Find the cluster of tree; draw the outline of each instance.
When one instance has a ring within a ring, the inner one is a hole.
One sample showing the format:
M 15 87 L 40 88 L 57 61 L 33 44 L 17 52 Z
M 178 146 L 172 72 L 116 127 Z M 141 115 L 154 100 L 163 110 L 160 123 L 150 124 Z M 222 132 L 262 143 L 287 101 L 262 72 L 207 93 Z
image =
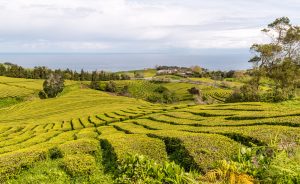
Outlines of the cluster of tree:
M 171 91 L 167 88 L 163 86 L 158 86 L 154 91 L 154 93 L 147 97 L 147 101 L 149 101 L 155 103 L 164 103 L 168 104 L 173 103 L 178 101 L 178 99 L 175 94 L 175 93 Z
M 64 87 L 64 81 L 63 76 L 57 73 L 51 73 L 44 82 L 43 85 L 43 90 L 39 92 L 39 96 L 41 99 L 52 98 L 56 97 L 57 95 L 63 91 Z
M 216 80 L 224 80 L 226 78 L 238 78 L 242 77 L 247 72 L 241 71 L 237 71 L 233 70 L 227 71 L 219 71 L 221 70 L 215 71 L 211 71 L 207 69 L 202 68 L 198 66 L 194 66 L 190 68 L 192 68 L 192 72 L 191 76 L 196 77 L 203 78 L 201 77 L 210 78 Z M 242 76 L 241 75 L 242 73 Z
M 294 98 L 296 90 L 299 86 L 300 78 L 300 27 L 292 25 L 288 17 L 282 17 L 269 24 L 267 28 L 261 31 L 270 37 L 270 43 L 264 44 L 253 44 L 251 48 L 255 55 L 249 62 L 253 62 L 253 68 L 251 71 L 252 79 L 244 86 L 237 90 L 229 100 L 234 101 L 282 101 Z M 267 78 L 272 81 L 269 92 L 260 91 L 261 82 L 262 78 Z
M 126 85 L 122 87 L 118 87 L 116 83 L 117 82 L 111 81 L 106 82 L 108 81 L 104 82 L 100 82 L 99 81 L 97 90 L 106 91 L 106 92 L 115 93 L 119 95 L 126 96 L 131 96 L 129 92 L 129 87 L 130 86 Z
M 140 79 L 144 78 L 144 73 L 140 71 L 135 71 L 134 73 L 134 77 L 138 79 Z
M 131 79 L 129 75 L 124 74 L 120 74 L 108 73 L 102 71 L 100 72 L 94 71 L 93 73 L 92 71 L 91 79 L 90 88 L 98 90 L 101 90 L 101 85 L 100 81 L 110 81 L 110 83 L 114 81 L 112 80 L 129 80 Z
M 27 69 L 12 63 L 7 63 L 1 64 L 0 62 L 0 76 L 4 76 L 18 78 L 39 79 L 47 79 L 48 76 L 52 73 L 60 74 L 65 80 L 86 81 L 91 81 L 96 74 L 97 76 L 97 80 L 101 81 L 118 80 L 128 80 L 131 78 L 127 75 L 123 74 L 119 75 L 119 74 L 101 71 L 99 72 L 92 72 L 84 71 L 83 69 L 79 72 L 68 69 L 64 70 L 52 70 L 44 66 L 36 67 L 32 69 Z

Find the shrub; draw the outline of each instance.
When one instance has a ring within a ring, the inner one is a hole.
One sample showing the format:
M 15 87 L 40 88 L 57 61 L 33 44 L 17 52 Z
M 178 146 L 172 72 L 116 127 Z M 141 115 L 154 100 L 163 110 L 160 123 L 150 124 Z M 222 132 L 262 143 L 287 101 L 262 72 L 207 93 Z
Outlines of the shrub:
M 154 161 L 143 156 L 137 155 L 131 156 L 133 155 L 128 155 L 125 159 L 120 162 L 117 171 L 117 177 L 116 182 L 119 183 L 129 184 L 134 183 L 174 183 L 189 184 L 198 183 L 196 179 L 198 176 L 191 172 L 189 173 L 185 172 L 184 169 L 177 165 L 173 162 L 166 162 L 162 164 L 158 164 L 154 162 Z
M 150 94 L 147 98 L 148 101 L 156 103 L 172 103 L 178 101 L 178 99 L 175 94 L 175 93 L 170 91 L 169 89 L 161 85 L 154 89 L 154 93 Z
M 162 102 L 163 100 L 161 95 L 156 94 L 152 94 L 147 97 L 147 101 L 155 103 Z
M 160 86 L 157 87 L 154 91 L 154 92 L 158 93 L 162 93 L 160 94 L 170 91 L 165 87 L 160 85 Z
M 300 161 L 300 153 L 299 149 L 293 150 L 289 150 L 285 149 L 281 150 L 275 147 L 253 147 L 251 148 L 242 148 L 236 158 L 231 161 L 230 165 L 234 165 L 239 173 L 245 173 L 251 175 L 257 179 L 262 183 L 300 183 L 300 169 L 299 165 Z
M 135 154 L 144 155 L 148 157 L 157 161 L 161 162 L 167 159 L 167 155 L 166 148 L 164 142 L 158 139 L 147 137 L 149 136 L 138 134 L 131 134 L 109 133 L 112 135 L 103 135 L 101 138 L 101 147 L 106 149 L 105 150 L 109 150 L 110 154 L 110 155 L 114 155 L 116 156 L 112 159 L 121 160 L 128 154 Z
M 234 162 L 229 162 L 225 160 L 223 160 L 218 162 L 216 168 L 207 172 L 201 179 L 203 181 L 211 183 L 221 183 L 240 184 L 253 184 L 255 180 L 253 177 L 244 173 L 240 172 L 237 166 Z
M 272 159 L 268 168 L 270 168 L 264 173 L 263 177 L 266 182 L 275 181 L 279 183 L 300 183 L 300 150 L 298 150 L 293 154 L 292 155 L 285 151 L 282 151 L 276 154 L 274 158 Z
M 99 90 L 104 91 L 106 91 L 106 83 L 104 82 L 99 82 Z
M 144 78 L 144 73 L 142 72 L 135 71 L 134 73 L 134 77 L 137 78 Z
M 121 76 L 121 80 L 130 80 L 132 78 L 127 74 L 121 74 L 120 78 Z
M 246 84 L 239 89 L 235 89 L 233 93 L 226 99 L 226 102 L 260 102 L 258 101 L 265 102 L 279 102 L 286 101 L 291 99 L 295 96 L 293 92 L 289 93 L 286 92 L 286 91 L 279 89 L 281 88 L 276 89 L 272 89 L 265 92 L 259 91 L 255 89 L 248 84 Z
M 112 92 L 112 93 L 117 91 L 117 86 L 115 82 L 111 81 L 110 80 L 107 84 L 106 82 L 105 91 Z
M 167 103 L 172 103 L 178 101 L 178 99 L 175 94 L 174 92 L 166 91 L 168 92 L 164 92 L 163 95 L 163 99 L 164 101 L 162 102 Z
M 62 163 L 62 168 L 70 175 L 74 177 L 79 176 L 83 176 L 92 174 L 97 168 L 96 162 L 94 157 L 90 155 L 82 154 L 78 155 L 68 155 L 63 158 Z
M 40 99 L 47 99 L 48 96 L 47 95 L 45 92 L 46 91 L 41 90 L 43 91 L 38 92 L 40 93 L 38 94 Z
M 5 180 L 14 175 L 20 172 L 23 168 L 27 168 L 33 165 L 35 162 L 40 161 L 46 159 L 48 153 L 44 150 L 37 150 L 29 149 L 27 150 L 23 150 L 1 155 L 0 158 L 0 183 L 4 182 Z
M 188 92 L 192 95 L 200 95 L 200 90 L 195 87 L 191 87 L 193 88 L 188 89 Z
M 51 159 L 55 159 L 62 158 L 63 157 L 63 153 L 62 152 L 58 147 L 53 147 L 55 148 L 51 148 L 49 151 L 49 155 Z
M 90 87 L 91 89 L 100 90 L 100 88 L 99 81 L 94 81 L 92 80 L 90 84 Z
M 283 90 L 279 88 L 277 89 L 271 90 L 263 96 L 264 101 L 273 102 L 277 102 L 286 101 L 292 99 L 295 95 L 293 91 L 291 89 L 291 93 L 289 93 L 285 90 Z
M 130 86 L 126 85 L 121 89 L 120 95 L 126 96 L 130 96 L 129 87 Z
M 98 151 L 99 147 L 98 141 L 90 139 L 80 139 L 78 140 L 70 141 L 63 144 L 59 146 L 59 148 L 63 153 L 64 154 L 94 154 Z
M 226 99 L 226 102 L 257 102 L 261 100 L 261 97 L 258 90 L 253 86 L 249 84 L 246 84 L 239 89 L 235 89 L 233 93 Z

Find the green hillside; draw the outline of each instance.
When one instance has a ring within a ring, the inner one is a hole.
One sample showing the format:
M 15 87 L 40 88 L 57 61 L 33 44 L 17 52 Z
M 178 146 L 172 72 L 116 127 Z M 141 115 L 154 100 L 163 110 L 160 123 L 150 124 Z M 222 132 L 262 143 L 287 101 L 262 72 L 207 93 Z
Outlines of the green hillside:
M 221 86 L 221 82 L 219 81 L 203 83 L 194 83 L 190 81 L 186 81 L 160 82 L 155 82 L 148 80 L 126 80 L 122 81 L 114 81 L 117 89 L 115 93 L 123 95 L 122 92 L 125 86 L 128 88 L 127 94 L 124 95 L 127 96 L 145 100 L 147 101 L 148 96 L 158 94 L 154 91 L 158 88 L 162 86 L 167 88 L 170 92 L 174 93 L 177 100 L 174 102 L 187 104 L 189 103 L 193 103 L 194 99 L 193 95 L 191 95 L 188 91 L 190 88 L 195 87 L 200 90 L 202 95 L 211 101 L 211 103 L 220 103 L 224 102 L 227 97 L 231 95 L 235 87 L 236 83 L 231 82 L 227 82 L 229 87 L 225 87 Z M 109 82 L 100 82 L 100 86 L 103 86 L 101 90 L 105 90 L 105 85 Z M 215 80 L 210 80 L 213 81 Z
M 154 104 L 144 101 L 159 84 L 152 83 L 147 81 L 117 81 L 118 87 L 129 85 L 129 91 L 135 98 L 120 96 L 86 88 L 87 87 L 79 82 L 67 81 L 65 91 L 56 98 L 43 100 L 39 99 L 36 94 L 42 87 L 42 81 L 0 77 L 1 99 L 21 97 L 28 97 L 19 102 L 0 107 L 0 183 L 112 183 L 118 181 L 114 178 L 117 165 L 122 166 L 122 162 L 130 155 L 143 155 L 159 164 L 173 161 L 181 168 L 198 172 L 199 176 L 193 178 L 199 183 L 214 180 L 206 180 L 206 173 L 211 173 L 221 159 L 229 161 L 238 155 L 242 147 L 254 149 L 258 147 L 275 147 L 280 148 L 287 147 L 291 150 L 300 149 L 300 100 L 279 103 L 221 103 L 226 95 L 230 93 L 232 89 L 224 89 L 203 84 L 197 84 L 204 94 L 216 99 L 219 103 L 208 105 L 190 105 L 183 103 L 167 105 L 163 104 Z M 162 84 L 183 100 L 189 100 L 193 99 L 186 90 L 196 85 L 188 83 L 167 83 Z M 299 167 L 291 168 L 286 164 L 287 169 L 294 173 L 299 172 Z M 237 178 L 243 176 L 234 171 Z

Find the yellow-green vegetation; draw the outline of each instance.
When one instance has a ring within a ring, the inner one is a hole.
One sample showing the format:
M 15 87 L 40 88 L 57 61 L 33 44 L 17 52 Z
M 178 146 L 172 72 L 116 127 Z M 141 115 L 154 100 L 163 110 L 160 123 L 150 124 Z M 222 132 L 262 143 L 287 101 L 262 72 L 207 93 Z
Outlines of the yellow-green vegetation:
M 137 73 L 142 73 L 145 78 L 154 77 L 156 74 L 157 70 L 155 69 L 146 69 L 142 70 L 136 70 L 130 71 L 118 72 L 115 74 L 124 74 L 128 75 L 133 78 L 136 72 Z
M 252 149 L 259 147 L 266 147 L 278 150 L 290 150 L 289 155 L 293 155 L 300 146 L 300 102 L 296 100 L 282 103 L 221 103 L 209 105 L 194 105 L 176 104 L 170 105 L 149 103 L 144 100 L 108 94 L 100 91 L 85 88 L 81 83 L 71 82 L 58 97 L 42 100 L 35 96 L 35 89 L 40 90 L 35 85 L 42 85 L 41 81 L 37 80 L 13 79 L 0 77 L 0 83 L 15 92 L 17 98 L 29 95 L 33 97 L 8 106 L 0 107 L 0 183 L 108 183 L 130 181 L 127 177 L 136 166 L 139 174 L 141 167 L 140 162 L 145 164 L 143 172 L 157 173 L 161 178 L 157 177 L 154 181 L 165 181 L 168 176 L 171 181 L 184 183 L 221 182 L 230 181 L 228 175 L 236 176 L 236 181 L 253 181 L 262 177 L 239 168 L 246 168 L 235 164 L 230 161 L 239 155 L 241 147 Z M 142 98 L 148 97 L 146 92 L 160 84 L 133 80 L 135 81 L 117 81 L 118 86 L 133 85 L 132 92 Z M 164 83 L 163 85 L 176 93 L 184 99 L 188 99 L 188 89 L 196 84 L 186 83 Z M 204 93 L 213 96 L 221 102 L 221 97 L 226 96 L 230 90 L 199 84 Z M 284 158 L 288 163 L 300 161 L 296 159 Z M 297 167 L 290 167 L 291 172 L 298 172 Z M 174 177 L 171 173 L 181 173 L 179 178 Z M 278 160 L 268 161 L 274 167 Z M 187 173 L 190 169 L 194 170 L 198 175 Z M 144 155 L 133 157 L 128 160 L 128 155 Z M 26 89 L 32 92 L 25 95 Z M 279 154 L 275 158 L 284 157 Z M 272 180 L 273 175 L 269 174 Z
M 195 83 L 192 81 L 187 81 L 161 82 L 156 82 L 148 80 L 125 80 L 123 81 L 113 81 L 116 85 L 116 93 L 118 94 L 132 97 L 149 101 L 149 97 L 153 96 L 157 96 L 156 89 L 160 87 L 164 87 L 170 91 L 175 96 L 175 102 L 192 102 L 194 99 L 193 95 L 188 92 L 189 88 L 195 87 L 199 89 L 202 96 L 210 103 L 221 103 L 225 101 L 232 93 L 234 88 L 236 87 L 234 83 L 230 82 L 225 83 L 229 85 L 222 86 L 220 80 L 219 82 Z M 105 85 L 109 82 L 100 82 L 101 90 L 105 90 Z M 203 80 L 214 81 L 211 79 L 203 78 Z M 125 86 L 127 88 L 125 92 L 124 91 Z

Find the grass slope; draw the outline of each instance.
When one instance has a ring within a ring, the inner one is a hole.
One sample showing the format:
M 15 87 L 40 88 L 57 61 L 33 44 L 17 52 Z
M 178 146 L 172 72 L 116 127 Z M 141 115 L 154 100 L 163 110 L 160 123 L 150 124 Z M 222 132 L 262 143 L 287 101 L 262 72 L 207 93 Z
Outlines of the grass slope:
M 242 145 L 248 147 L 267 145 L 274 145 L 282 147 L 300 148 L 300 104 L 298 100 L 276 104 L 262 103 L 243 103 L 200 105 L 167 105 L 153 104 L 140 100 L 119 96 L 115 96 L 94 90 L 83 88 L 80 84 L 76 83 L 66 87 L 63 93 L 57 98 L 44 100 L 36 98 L 17 103 L 11 102 L 10 106 L 3 106 L 0 110 L 0 183 L 100 183 L 112 183 L 111 168 L 117 167 L 118 161 L 123 159 L 128 153 L 135 154 L 141 154 L 160 163 L 166 160 L 172 160 L 187 169 L 193 168 L 205 172 L 213 167 L 217 161 L 224 159 L 228 160 L 236 154 Z M 23 83 L 23 79 L 10 79 L 15 84 L 8 84 L 9 78 L 1 78 L 6 85 L 17 91 Z M 183 94 L 188 84 L 174 85 L 169 82 L 166 86 L 173 89 L 178 89 L 178 94 Z M 135 93 L 144 96 L 140 89 L 147 88 L 140 80 L 137 86 L 135 82 Z M 29 83 L 35 83 L 34 79 Z M 31 88 L 29 84 L 26 88 Z

